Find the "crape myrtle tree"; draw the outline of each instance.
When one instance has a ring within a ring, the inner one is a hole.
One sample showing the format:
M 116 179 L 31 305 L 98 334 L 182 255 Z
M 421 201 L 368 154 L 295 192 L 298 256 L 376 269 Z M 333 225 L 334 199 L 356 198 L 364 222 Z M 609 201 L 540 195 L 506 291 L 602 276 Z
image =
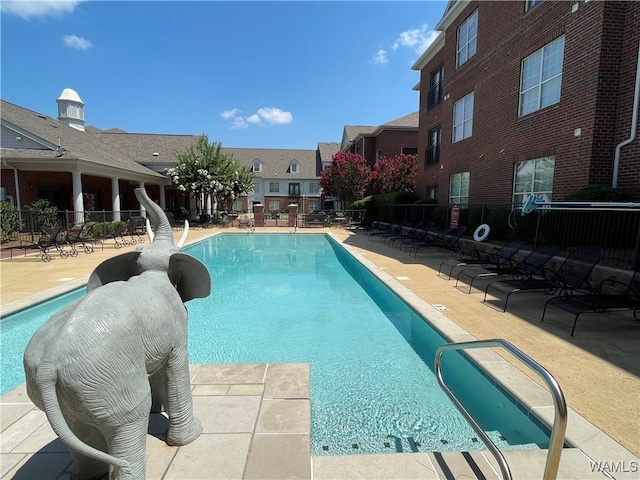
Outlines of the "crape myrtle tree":
M 209 142 L 207 135 L 203 134 L 196 143 L 183 152 L 174 152 L 178 161 L 176 167 L 167 169 L 166 172 L 178 189 L 187 193 L 196 200 L 196 206 L 198 213 L 202 213 L 203 207 L 207 204 L 207 200 L 211 199 L 215 209 L 219 204 L 226 209 L 235 197 L 253 192 L 253 174 L 248 167 L 242 166 L 234 159 L 233 155 L 222 152 L 222 144 L 218 142 Z
M 417 155 L 410 155 L 400 154 L 390 158 L 383 156 L 379 159 L 369 177 L 371 193 L 376 194 L 380 194 L 406 191 L 415 193 L 416 189 L 417 161 Z
M 368 185 L 371 171 L 365 159 L 362 155 L 349 152 L 338 152 L 332 156 L 332 161 L 330 165 L 322 171 L 319 184 L 325 195 L 334 196 L 339 199 L 343 208 L 348 208 L 353 201 L 363 198 L 364 192 Z

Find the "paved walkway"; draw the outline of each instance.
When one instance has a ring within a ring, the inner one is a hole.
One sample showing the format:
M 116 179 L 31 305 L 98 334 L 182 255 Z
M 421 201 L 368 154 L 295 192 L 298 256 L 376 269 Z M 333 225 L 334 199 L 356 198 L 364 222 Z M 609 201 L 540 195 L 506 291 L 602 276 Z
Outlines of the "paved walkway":
M 437 252 L 419 253 L 417 260 L 403 252 L 339 228 L 325 228 L 370 269 L 454 341 L 476 338 L 504 338 L 544 365 L 559 381 L 570 408 L 568 439 L 576 448 L 564 449 L 558 479 L 606 478 L 594 469 L 595 462 L 615 478 L 638 478 L 638 453 L 640 449 L 640 401 L 638 353 L 639 327 L 634 319 L 621 316 L 581 322 L 575 337 L 569 337 L 570 320 L 557 315 L 540 324 L 541 299 L 532 297 L 515 301 L 507 313 L 498 312 L 480 303 L 481 295 L 476 291 L 466 295 L 452 287 L 454 282 L 435 276 L 440 262 L 448 256 Z M 151 425 L 148 446 L 147 478 L 167 479 L 172 478 L 455 478 L 499 478 L 493 460 L 488 460 L 485 452 L 432 454 L 410 453 L 404 454 L 309 457 L 309 382 L 307 365 L 192 365 L 195 410 L 205 426 L 205 432 L 194 444 L 172 449 L 162 442 L 163 421 L 157 415 Z M 71 460 L 64 446 L 55 438 L 42 412 L 36 410 L 26 397 L 23 386 L 1 398 L 0 478 L 68 478 Z M 116 249 L 106 244 L 104 249 L 64 260 L 55 256 L 47 265 L 34 254 L 0 262 L 3 314 L 57 292 L 83 284 L 93 268 L 104 259 L 135 248 Z M 550 421 L 549 399 L 539 386 L 492 351 L 479 354 L 476 359 L 529 401 L 529 408 Z M 506 453 L 514 478 L 542 478 L 545 451 Z M 190 242 L 217 232 L 212 228 L 190 231 Z M 289 233 L 290 229 L 282 227 L 263 231 Z M 299 229 L 299 233 L 318 233 L 320 229 Z M 432 305 L 437 304 L 445 311 L 437 311 Z M 235 227 L 223 231 L 239 232 Z

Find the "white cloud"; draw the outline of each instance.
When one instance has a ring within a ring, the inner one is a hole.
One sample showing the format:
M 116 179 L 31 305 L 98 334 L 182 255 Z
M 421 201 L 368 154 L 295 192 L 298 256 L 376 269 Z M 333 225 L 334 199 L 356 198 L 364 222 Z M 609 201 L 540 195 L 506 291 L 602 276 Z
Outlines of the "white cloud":
M 81 37 L 74 35 L 65 35 L 63 39 L 65 45 L 71 48 L 82 50 L 86 50 L 93 46 L 91 42 Z
M 4 13 L 17 16 L 27 20 L 33 17 L 56 16 L 61 16 L 68 13 L 72 13 L 75 9 L 75 7 L 86 0 L 36 0 L 32 1 L 28 0 L 4 0 L 0 2 L 0 10 Z
M 277 124 L 287 124 L 292 122 L 293 120 L 292 114 L 290 112 L 281 110 L 277 108 L 269 107 L 271 108 L 260 108 L 257 113 L 258 115 L 268 123 L 272 125 Z
M 235 108 L 221 112 L 220 116 L 226 120 L 232 120 L 232 124 L 231 129 L 245 129 L 252 125 L 263 126 L 264 124 L 271 125 L 278 125 L 287 124 L 293 121 L 293 117 L 290 112 L 282 110 L 278 108 L 271 107 L 267 108 L 260 108 L 257 112 L 247 116 L 240 116 L 241 110 Z
M 388 62 L 387 53 L 385 50 L 381 49 L 373 56 L 373 63 L 376 64 L 385 64 Z
M 243 117 L 238 116 L 233 119 L 233 123 L 232 124 L 231 129 L 244 129 L 248 128 L 248 124 Z
M 413 48 L 417 54 L 422 54 L 435 39 L 438 35 L 438 32 L 429 29 L 428 24 L 424 24 L 418 29 L 413 29 L 402 32 L 391 47 L 394 51 L 401 47 Z
M 240 114 L 240 110 L 236 108 L 232 108 L 234 109 L 224 111 L 219 115 L 224 119 L 229 119 L 235 117 L 239 112 Z

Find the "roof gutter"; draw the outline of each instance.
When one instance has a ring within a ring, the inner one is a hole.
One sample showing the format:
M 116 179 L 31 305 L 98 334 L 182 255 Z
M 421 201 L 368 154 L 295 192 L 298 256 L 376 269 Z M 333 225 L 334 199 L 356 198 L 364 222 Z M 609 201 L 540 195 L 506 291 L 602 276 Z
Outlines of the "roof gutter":
M 619 173 L 621 149 L 635 140 L 636 136 L 638 119 L 638 111 L 640 96 L 640 43 L 639 46 L 637 63 L 635 89 L 632 114 L 631 130 L 630 137 L 618 144 L 615 148 L 613 169 L 612 188 L 618 188 L 618 177 Z

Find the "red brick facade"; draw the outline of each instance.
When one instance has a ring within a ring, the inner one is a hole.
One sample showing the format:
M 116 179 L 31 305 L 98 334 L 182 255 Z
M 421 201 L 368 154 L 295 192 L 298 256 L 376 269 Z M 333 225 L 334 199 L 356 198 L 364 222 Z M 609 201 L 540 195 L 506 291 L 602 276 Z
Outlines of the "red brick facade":
M 447 203 L 449 198 L 449 178 L 453 173 L 470 172 L 469 203 L 487 202 L 510 202 L 513 194 L 514 166 L 517 162 L 548 156 L 555 156 L 552 199 L 561 201 L 566 195 L 590 184 L 611 185 L 614 151 L 617 144 L 629 137 L 640 32 L 640 2 L 611 1 L 575 2 L 542 1 L 526 12 L 524 2 L 475 2 L 468 4 L 446 28 L 444 45 L 421 67 L 418 167 L 418 194 L 424 194 L 429 187 L 437 187 L 439 203 Z M 523 59 L 563 35 L 565 39 L 560 102 L 519 117 L 521 67 Z M 640 199 L 640 140 L 636 140 L 621 150 L 618 185 L 621 190 Z M 476 9 L 478 13 L 477 51 L 467 62 L 456 68 L 457 29 Z M 474 91 L 473 130 L 469 138 L 452 143 L 454 103 Z M 443 64 L 442 102 L 428 110 L 427 103 L 431 73 Z M 429 131 L 439 125 L 441 129 L 440 162 L 426 167 L 425 158 Z

